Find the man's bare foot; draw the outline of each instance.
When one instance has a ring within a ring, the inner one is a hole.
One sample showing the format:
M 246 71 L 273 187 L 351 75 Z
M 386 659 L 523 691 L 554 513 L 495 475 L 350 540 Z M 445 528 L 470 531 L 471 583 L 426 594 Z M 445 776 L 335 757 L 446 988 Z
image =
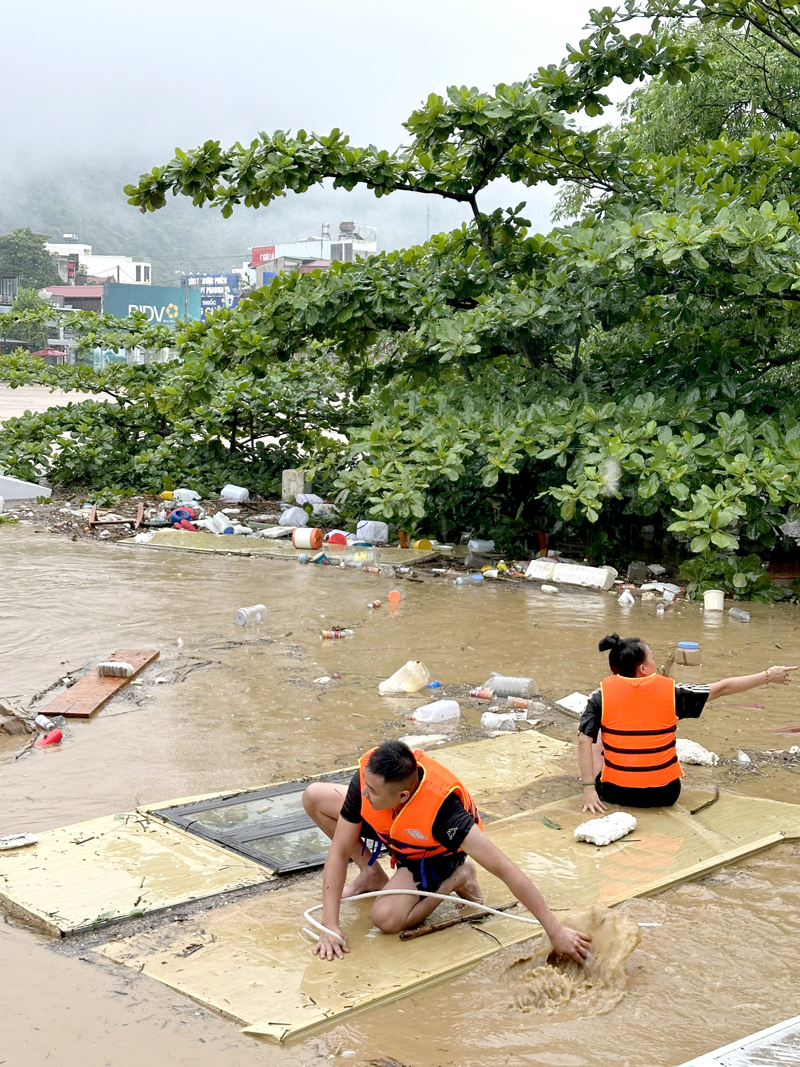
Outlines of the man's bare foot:
M 370 892 L 376 892 L 382 890 L 388 881 L 388 877 L 380 864 L 376 862 L 373 866 L 364 868 L 354 882 L 344 888 L 342 895 L 343 899 Z
M 456 871 L 454 877 L 458 879 L 450 886 L 450 892 L 454 892 L 460 897 L 467 901 L 479 904 L 484 903 L 484 896 L 474 866 L 471 862 L 466 862 Z

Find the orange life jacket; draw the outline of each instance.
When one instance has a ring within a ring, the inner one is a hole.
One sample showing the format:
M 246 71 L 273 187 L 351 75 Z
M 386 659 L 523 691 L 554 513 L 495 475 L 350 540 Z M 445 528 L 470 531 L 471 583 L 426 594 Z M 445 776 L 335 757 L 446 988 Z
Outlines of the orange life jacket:
M 414 755 L 422 774 L 419 786 L 410 799 L 401 809 L 374 809 L 364 794 L 364 770 L 374 749 L 362 755 L 359 765 L 360 786 L 362 791 L 361 808 L 362 818 L 371 825 L 394 858 L 423 859 L 437 855 L 457 853 L 459 849 L 450 849 L 440 843 L 433 835 L 433 824 L 444 800 L 454 792 L 481 829 L 482 824 L 479 812 L 467 790 L 454 774 L 420 750 L 415 750 Z
M 630 678 L 612 674 L 601 682 L 602 700 L 601 726 L 604 755 L 602 781 L 628 788 L 649 788 L 667 785 L 683 775 L 676 751 L 676 730 L 678 721 L 675 709 L 674 680 L 655 673 L 644 677 Z

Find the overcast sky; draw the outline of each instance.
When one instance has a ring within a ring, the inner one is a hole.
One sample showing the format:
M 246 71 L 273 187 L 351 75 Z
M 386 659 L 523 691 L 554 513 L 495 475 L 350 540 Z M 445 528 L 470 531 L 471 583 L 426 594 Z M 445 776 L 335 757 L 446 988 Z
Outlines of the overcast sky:
M 579 40 L 591 6 L 588 0 L 406 0 L 394 4 L 362 0 L 306 0 L 295 4 L 270 0 L 140 0 L 124 5 L 101 0 L 33 0 L 13 4 L 6 0 L 0 16 L 4 105 L 0 110 L 0 171 L 18 174 L 47 165 L 67 167 L 71 160 L 135 161 L 133 181 L 141 169 L 169 161 L 176 145 L 188 149 L 209 138 L 248 141 L 260 130 L 305 128 L 323 133 L 338 125 L 357 143 L 373 143 L 391 150 L 405 139 L 401 123 L 428 93 L 455 83 L 490 89 L 499 81 L 520 80 L 537 67 L 563 58 L 566 42 Z M 538 228 L 547 228 L 551 189 L 525 192 Z M 415 205 L 416 214 L 423 215 L 428 205 Z M 307 208 L 317 214 L 313 197 Z

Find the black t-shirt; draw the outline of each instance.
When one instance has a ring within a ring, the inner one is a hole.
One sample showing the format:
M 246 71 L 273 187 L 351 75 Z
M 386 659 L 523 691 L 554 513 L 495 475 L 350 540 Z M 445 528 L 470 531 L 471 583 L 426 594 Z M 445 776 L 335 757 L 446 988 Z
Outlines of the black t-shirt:
M 675 684 L 675 702 L 676 714 L 678 719 L 699 717 L 709 697 L 710 689 L 709 684 Z M 585 709 L 581 716 L 578 731 L 590 737 L 593 741 L 597 739 L 600 730 L 602 710 L 602 690 L 599 688 L 590 695 Z
M 432 831 L 434 839 L 450 852 L 458 852 L 463 841 L 476 822 L 472 815 L 466 810 L 459 797 L 451 793 L 442 803 L 433 824 Z M 340 814 L 345 821 L 356 824 L 362 822 L 361 805 L 360 773 L 356 772 L 351 780 Z

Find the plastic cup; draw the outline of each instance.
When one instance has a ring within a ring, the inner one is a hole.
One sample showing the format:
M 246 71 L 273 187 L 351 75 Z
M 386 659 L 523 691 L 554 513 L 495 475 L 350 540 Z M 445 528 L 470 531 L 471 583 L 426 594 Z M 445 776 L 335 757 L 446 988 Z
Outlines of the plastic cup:
M 391 603 L 398 604 L 403 598 L 403 594 L 398 590 L 394 589 L 389 592 L 387 596 L 387 600 Z
M 704 603 L 704 607 L 706 611 L 724 611 L 724 590 L 711 589 L 713 590 L 706 590 L 703 595 Z

